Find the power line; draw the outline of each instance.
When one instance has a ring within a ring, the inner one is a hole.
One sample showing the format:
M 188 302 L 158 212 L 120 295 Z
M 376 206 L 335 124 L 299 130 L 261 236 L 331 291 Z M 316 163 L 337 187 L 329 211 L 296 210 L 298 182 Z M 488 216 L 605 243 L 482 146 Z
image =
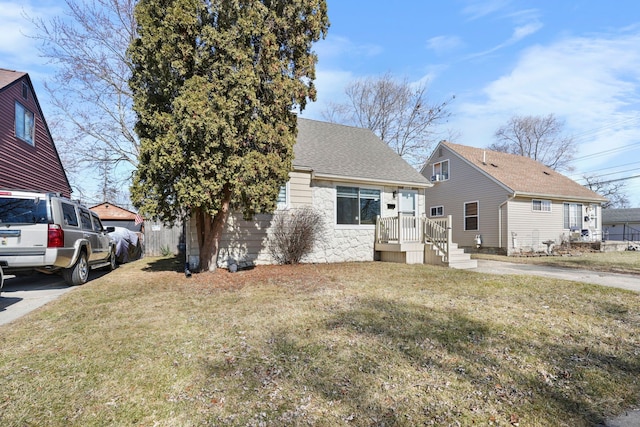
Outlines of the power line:
M 589 154 L 584 156 L 573 158 L 573 161 L 586 159 L 589 158 L 596 157 L 604 154 L 608 154 L 626 150 L 632 147 L 639 146 L 640 146 L 640 142 L 637 142 L 633 143 L 610 149 L 599 152 Z
M 635 171 L 640 169 L 640 168 L 632 168 L 634 169 L 629 169 L 621 171 L 617 171 L 604 174 L 600 174 L 588 177 L 591 178 L 600 178 L 606 176 L 620 174 Z M 578 180 L 587 180 L 587 178 L 583 177 L 581 178 L 576 179 Z
M 621 178 L 614 179 L 606 181 L 599 182 L 599 184 L 607 184 L 615 182 L 624 181 L 636 178 L 640 178 L 640 175 L 635 175 L 633 176 L 632 176 Z

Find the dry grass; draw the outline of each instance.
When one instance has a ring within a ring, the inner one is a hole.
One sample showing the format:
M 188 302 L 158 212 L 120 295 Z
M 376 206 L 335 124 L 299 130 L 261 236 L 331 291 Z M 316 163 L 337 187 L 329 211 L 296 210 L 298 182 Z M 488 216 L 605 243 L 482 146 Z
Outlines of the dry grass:
M 474 254 L 472 258 L 503 261 L 507 262 L 533 264 L 561 267 L 570 268 L 575 268 L 616 273 L 636 274 L 640 274 L 640 252 L 632 251 L 625 251 L 623 252 L 597 252 L 577 253 L 572 255 L 556 256 L 539 256 L 535 257 L 523 256 L 507 256 L 483 254 Z
M 126 265 L 67 294 L 42 309 L 0 329 L 0 426 L 76 426 L 315 425 L 400 425 L 591 426 L 640 403 L 640 294 L 565 281 L 519 276 L 496 276 L 431 267 L 376 263 L 261 267 L 232 274 L 222 271 L 185 278 L 171 259 L 149 259 Z

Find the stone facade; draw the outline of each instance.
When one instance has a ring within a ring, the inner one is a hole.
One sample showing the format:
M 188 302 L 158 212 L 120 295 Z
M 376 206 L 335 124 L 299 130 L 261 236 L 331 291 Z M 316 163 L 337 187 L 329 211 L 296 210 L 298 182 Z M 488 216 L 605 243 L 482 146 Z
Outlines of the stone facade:
M 310 205 L 321 212 L 324 219 L 324 236 L 311 253 L 302 262 L 317 263 L 325 263 L 374 261 L 375 225 L 336 225 L 336 187 L 341 185 L 350 186 L 358 186 L 358 184 L 308 179 L 305 185 L 294 186 L 296 196 L 292 196 L 288 208 L 293 210 L 301 207 Z M 234 214 L 229 219 L 222 239 L 218 263 L 220 267 L 227 268 L 229 264 L 234 263 L 241 267 L 256 265 L 272 264 L 274 261 L 267 248 L 271 223 L 272 215 L 259 215 L 252 221 L 246 221 Z M 369 184 L 365 187 L 381 189 L 381 216 L 397 216 L 398 206 L 398 187 L 393 187 Z M 191 267 L 197 271 L 198 254 L 195 221 L 190 221 L 187 234 L 189 261 Z M 417 193 L 417 215 L 424 214 L 424 193 L 414 189 Z

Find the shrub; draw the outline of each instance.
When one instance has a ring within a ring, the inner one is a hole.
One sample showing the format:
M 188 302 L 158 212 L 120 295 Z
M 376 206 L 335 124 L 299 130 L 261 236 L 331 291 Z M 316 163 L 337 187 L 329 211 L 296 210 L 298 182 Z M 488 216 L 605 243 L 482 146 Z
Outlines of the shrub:
M 310 207 L 304 207 L 298 209 L 279 211 L 275 213 L 272 221 L 271 232 L 268 243 L 268 250 L 277 263 L 282 264 L 297 264 L 312 251 L 314 246 L 321 238 L 324 232 L 323 216 L 316 210 Z

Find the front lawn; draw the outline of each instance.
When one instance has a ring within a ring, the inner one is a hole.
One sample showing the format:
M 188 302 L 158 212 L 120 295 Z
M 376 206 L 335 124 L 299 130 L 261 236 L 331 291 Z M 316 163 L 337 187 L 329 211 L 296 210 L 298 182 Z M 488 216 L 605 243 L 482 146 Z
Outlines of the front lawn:
M 0 327 L 0 426 L 135 426 L 266 425 L 365 426 L 398 425 L 591 426 L 640 404 L 640 295 L 633 292 L 538 277 L 491 275 L 426 266 L 374 263 L 259 267 L 236 273 L 199 274 L 187 279 L 174 260 L 157 258 L 137 261 L 84 285 L 22 319 Z

